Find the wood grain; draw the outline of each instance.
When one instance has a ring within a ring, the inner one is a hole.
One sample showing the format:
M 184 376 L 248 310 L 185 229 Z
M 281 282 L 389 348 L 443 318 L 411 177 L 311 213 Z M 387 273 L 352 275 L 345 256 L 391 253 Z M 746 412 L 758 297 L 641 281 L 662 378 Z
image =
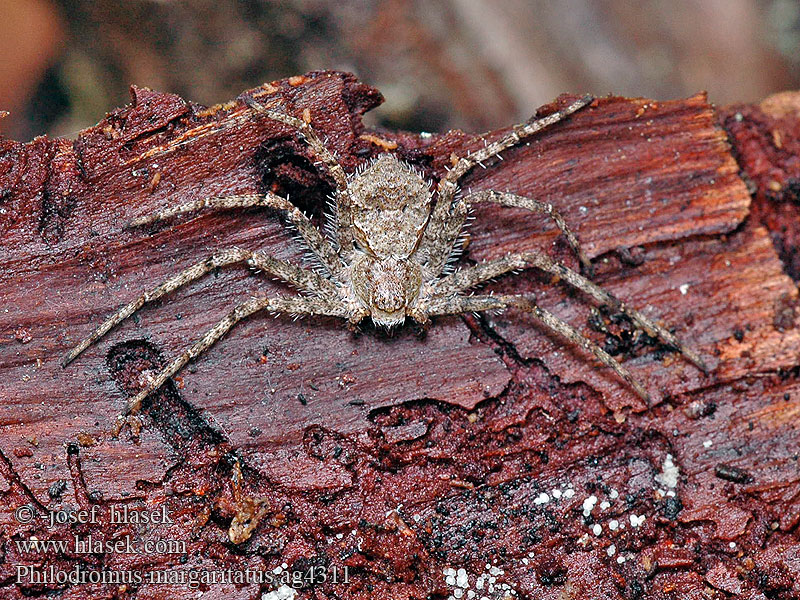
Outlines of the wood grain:
M 306 148 L 281 127 L 254 116 L 240 99 L 208 110 L 172 95 L 134 88 L 132 103 L 72 140 L 39 138 L 27 144 L 0 141 L 0 599 L 48 593 L 56 597 L 189 598 L 198 592 L 177 584 L 36 585 L 17 581 L 16 566 L 180 572 L 318 565 L 350 567 L 350 583 L 307 586 L 298 597 L 417 598 L 454 596 L 444 570 L 465 568 L 469 589 L 496 598 L 513 589 L 520 597 L 551 598 L 789 598 L 800 592 L 798 443 L 797 289 L 774 247 L 773 222 L 750 215 L 751 198 L 739 173 L 752 167 L 737 144 L 735 161 L 720 116 L 702 96 L 667 102 L 607 97 L 462 181 L 464 188 L 508 190 L 557 204 L 596 261 L 596 281 L 669 327 L 713 365 L 706 376 L 671 351 L 634 336 L 625 322 L 609 312 L 592 314 L 589 299 L 532 272 L 494 282 L 491 289 L 535 292 L 543 304 L 610 349 L 652 390 L 658 401 L 648 410 L 610 373 L 517 313 L 438 319 L 424 337 L 409 326 L 391 336 L 368 328 L 355 335 L 334 319 L 250 318 L 151 399 L 140 434 L 112 438 L 108 430 L 144 371 L 163 364 L 253 290 L 285 291 L 280 284 L 239 268 L 223 269 L 139 313 L 63 370 L 57 359 L 112 311 L 148 287 L 221 247 L 242 246 L 300 260 L 304 251 L 275 217 L 260 211 L 207 214 L 144 230 L 124 230 L 126 220 L 162 207 L 212 195 L 269 189 L 288 195 L 318 222 L 331 184 L 315 170 Z M 380 93 L 346 74 L 317 71 L 243 93 L 309 116 L 348 172 L 395 142 L 398 153 L 435 181 L 453 159 L 502 131 L 477 136 L 458 132 L 429 136 L 365 130 L 359 117 L 380 102 Z M 166 507 L 176 523 L 134 528 L 137 540 L 179 539 L 187 543 L 186 555 L 130 554 L 21 553 L 15 540 L 125 535 L 109 524 L 48 527 L 44 516 L 50 508 Z M 522 211 L 477 207 L 465 263 L 537 247 L 575 267 L 568 248 L 545 221 Z M 231 485 L 236 460 L 243 466 L 245 497 L 265 499 L 266 514 L 248 541 L 234 546 L 226 531 L 241 507 Z M 257 598 L 273 589 L 265 584 L 203 586 L 204 598 Z M 14 509 L 31 503 L 41 515 L 28 525 L 15 520 Z M 797 139 L 798 118 L 783 115 L 784 137 Z

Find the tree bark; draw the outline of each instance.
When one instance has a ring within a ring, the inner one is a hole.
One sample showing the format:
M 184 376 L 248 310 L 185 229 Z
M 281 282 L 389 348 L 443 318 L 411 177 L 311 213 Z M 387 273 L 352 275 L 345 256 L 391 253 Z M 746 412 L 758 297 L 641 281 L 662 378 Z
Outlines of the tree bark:
M 119 306 L 218 249 L 237 246 L 300 261 L 304 252 L 287 225 L 261 210 L 207 212 L 145 229 L 124 230 L 126 221 L 161 208 L 210 196 L 270 190 L 289 197 L 319 224 L 332 185 L 304 144 L 285 127 L 253 113 L 242 100 L 249 96 L 310 120 L 349 173 L 381 151 L 392 150 L 435 182 L 453 160 L 503 133 L 418 135 L 364 129 L 360 116 L 381 102 L 380 92 L 341 72 L 316 72 L 256 87 L 226 105 L 204 108 L 173 95 L 132 88 L 132 101 L 74 139 L 0 140 L 0 599 L 52 593 L 57 597 L 197 597 L 185 583 L 159 584 L 157 576 L 229 576 L 328 568 L 329 581 L 306 585 L 296 597 L 332 598 L 522 597 L 539 598 L 791 598 L 800 593 L 800 472 L 796 422 L 800 407 L 797 312 L 800 95 L 775 96 L 761 104 L 713 109 L 702 94 L 678 102 L 606 97 L 464 178 L 462 188 L 503 190 L 550 201 L 562 212 L 596 265 L 595 282 L 669 328 L 711 364 L 708 375 L 633 329 L 624 318 L 542 274 L 527 272 L 491 283 L 491 291 L 526 292 L 616 355 L 656 399 L 649 408 L 607 368 L 519 313 L 438 318 L 425 336 L 408 325 L 392 335 L 368 328 L 355 335 L 339 320 L 251 317 L 150 398 L 140 427 L 110 435 L 115 417 L 143 383 L 142 372 L 166 363 L 253 292 L 287 293 L 285 286 L 242 268 L 225 268 L 142 310 L 62 370 L 58 359 Z M 547 220 L 519 210 L 477 206 L 464 262 L 495 258 L 511 251 L 538 249 L 577 268 L 568 246 Z M 77 552 L 73 537 L 184 542 L 181 551 Z M 40 572 L 139 573 L 138 581 L 35 583 L 21 566 Z M 259 598 L 281 584 L 231 582 L 200 585 L 205 598 Z M 172 524 L 111 524 L 111 510 L 166 511 Z M 48 524 L 50 511 L 96 507 L 97 523 Z M 32 538 L 69 541 L 68 550 L 26 551 L 19 543 Z M 29 504 L 36 514 L 29 523 L 15 511 Z M 542 115 L 571 98 L 541 108 Z

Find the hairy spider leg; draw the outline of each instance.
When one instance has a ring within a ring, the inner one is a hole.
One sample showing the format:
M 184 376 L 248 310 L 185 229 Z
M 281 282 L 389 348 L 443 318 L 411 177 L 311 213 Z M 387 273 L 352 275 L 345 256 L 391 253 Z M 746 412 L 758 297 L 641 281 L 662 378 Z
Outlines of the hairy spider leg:
M 254 297 L 238 305 L 199 339 L 166 366 L 149 382 L 147 386 L 129 401 L 128 412 L 133 415 L 138 412 L 144 399 L 159 388 L 191 360 L 197 357 L 226 335 L 233 326 L 243 319 L 259 311 L 265 311 L 298 315 L 322 315 L 346 318 L 348 316 L 344 307 L 334 301 L 319 297 Z
M 466 214 L 466 208 L 458 208 L 458 204 L 464 204 L 464 198 L 458 195 L 458 181 L 476 165 L 497 155 L 528 137 L 564 119 L 592 102 L 593 96 L 587 95 L 562 109 L 538 120 L 534 117 L 527 122 L 515 125 L 510 132 L 497 141 L 488 144 L 483 148 L 473 152 L 458 160 L 454 167 L 441 179 L 437 187 L 437 200 L 418 252 L 423 259 L 429 261 L 429 267 L 436 275 L 443 269 L 452 249 L 452 244 L 445 251 L 447 256 L 442 257 L 442 243 L 452 237 L 451 215 L 454 211 L 460 214 Z M 460 230 L 452 240 L 454 244 Z
M 287 219 L 298 231 L 310 251 L 315 255 L 326 270 L 334 277 L 341 275 L 342 261 L 331 244 L 319 231 L 302 211 L 283 197 L 268 192 L 263 194 L 245 194 L 206 198 L 162 209 L 133 219 L 127 224 L 126 228 L 136 227 L 168 219 L 183 214 L 195 212 L 205 208 L 218 209 L 265 207 L 275 210 Z
M 261 252 L 253 252 L 238 248 L 229 248 L 215 253 L 211 256 L 187 268 L 148 291 L 146 291 L 112 315 L 62 358 L 61 365 L 65 367 L 90 346 L 104 336 L 114 327 L 132 315 L 146 304 L 154 301 L 220 267 L 246 261 L 252 266 L 278 277 L 304 291 L 319 294 L 336 293 L 335 285 L 314 272 L 274 258 Z
M 577 257 L 585 273 L 592 275 L 593 267 L 589 259 L 583 251 L 577 238 L 568 225 L 563 217 L 552 204 L 506 192 L 488 191 L 479 191 L 467 195 L 453 207 L 453 212 L 450 222 L 445 225 L 444 233 L 443 252 L 433 257 L 429 267 L 435 272 L 440 273 L 449 256 L 455 243 L 463 228 L 467 211 L 463 210 L 462 206 L 470 207 L 481 202 L 495 203 L 505 207 L 514 208 L 520 208 L 548 216 L 554 223 L 565 237 Z
M 348 188 L 347 175 L 333 154 L 318 136 L 311 125 L 303 120 L 279 111 L 266 107 L 252 99 L 246 99 L 246 103 L 256 111 L 271 119 L 289 126 L 298 131 L 311 149 L 314 154 L 322 163 L 334 181 L 336 189 L 336 206 L 337 240 L 340 250 L 349 263 L 354 250 L 354 240 L 352 222 L 352 202 Z
M 708 373 L 708 368 L 699 355 L 684 345 L 672 334 L 635 309 L 626 304 L 594 283 L 562 264 L 551 259 L 542 253 L 533 252 L 508 255 L 501 258 L 484 262 L 455 272 L 433 283 L 435 296 L 447 296 L 460 293 L 501 275 L 519 269 L 537 268 L 561 278 L 569 284 L 594 298 L 597 302 L 604 304 L 628 316 L 637 327 L 653 337 L 657 337 L 661 342 L 678 349 L 683 356 L 703 371 Z
M 594 356 L 604 364 L 612 369 L 650 406 L 651 398 L 649 394 L 644 388 L 618 361 L 571 326 L 548 311 L 540 307 L 530 298 L 526 296 L 485 296 L 452 296 L 440 298 L 430 306 L 430 316 L 456 314 L 467 312 L 478 312 L 515 307 L 531 314 L 546 327 Z

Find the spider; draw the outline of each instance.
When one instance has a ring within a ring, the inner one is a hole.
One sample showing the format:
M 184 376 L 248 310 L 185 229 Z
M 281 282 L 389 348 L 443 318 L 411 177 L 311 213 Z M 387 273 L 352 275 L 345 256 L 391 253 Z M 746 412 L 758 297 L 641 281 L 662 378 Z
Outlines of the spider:
M 592 103 L 593 97 L 588 95 L 555 112 L 514 126 L 505 136 L 459 159 L 434 188 L 411 166 L 390 153 L 382 153 L 348 176 L 308 122 L 250 99 L 247 104 L 257 114 L 286 125 L 308 144 L 319 166 L 323 166 L 335 184 L 330 237 L 324 236 L 298 208 L 281 196 L 270 193 L 212 197 L 171 207 L 131 220 L 126 227 L 137 227 L 205 209 L 269 208 L 280 213 L 295 227 L 318 263 L 318 270 L 304 268 L 261 252 L 235 247 L 221 250 L 150 289 L 113 314 L 61 360 L 64 367 L 121 322 L 144 306 L 220 267 L 240 262 L 280 278 L 304 293 L 296 296 L 255 296 L 238 305 L 191 346 L 169 363 L 128 403 L 128 414 L 138 413 L 145 398 L 220 339 L 240 320 L 261 311 L 299 315 L 324 315 L 346 319 L 352 327 L 370 317 L 376 326 L 392 329 L 409 318 L 426 327 L 434 316 L 516 308 L 531 314 L 546 328 L 579 346 L 617 373 L 649 405 L 650 397 L 646 390 L 618 361 L 563 320 L 537 305 L 532 295 L 467 295 L 468 291 L 501 275 L 533 267 L 552 275 L 623 314 L 647 334 L 680 351 L 683 356 L 703 371 L 708 370 L 699 355 L 682 344 L 674 335 L 577 272 L 537 251 L 522 252 L 454 270 L 449 266 L 457 251 L 470 207 L 481 202 L 525 209 L 548 216 L 563 234 L 588 275 L 592 266 L 568 225 L 552 204 L 502 191 L 459 192 L 459 180 L 474 167 Z

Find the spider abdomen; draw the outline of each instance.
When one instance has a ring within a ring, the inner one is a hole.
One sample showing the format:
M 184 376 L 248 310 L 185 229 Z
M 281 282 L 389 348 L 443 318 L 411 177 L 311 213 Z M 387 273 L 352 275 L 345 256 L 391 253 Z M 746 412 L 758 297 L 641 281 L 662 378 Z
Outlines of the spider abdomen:
M 351 176 L 348 189 L 352 202 L 352 215 L 355 237 L 359 244 L 370 253 L 380 258 L 387 258 L 391 256 L 408 258 L 417 247 L 430 213 L 431 197 L 430 186 L 414 169 L 391 154 L 381 154 L 363 169 Z

